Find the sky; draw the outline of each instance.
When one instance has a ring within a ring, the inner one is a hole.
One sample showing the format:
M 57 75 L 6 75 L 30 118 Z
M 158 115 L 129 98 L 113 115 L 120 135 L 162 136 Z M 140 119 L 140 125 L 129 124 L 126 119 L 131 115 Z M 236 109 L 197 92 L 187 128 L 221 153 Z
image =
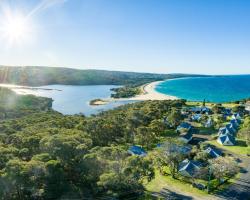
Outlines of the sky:
M 244 0 L 31 0 L 0 0 L 0 64 L 18 66 L 40 66 L 67 67 L 85 69 L 99 69 L 161 73 L 232 74 L 250 74 L 250 0 Z

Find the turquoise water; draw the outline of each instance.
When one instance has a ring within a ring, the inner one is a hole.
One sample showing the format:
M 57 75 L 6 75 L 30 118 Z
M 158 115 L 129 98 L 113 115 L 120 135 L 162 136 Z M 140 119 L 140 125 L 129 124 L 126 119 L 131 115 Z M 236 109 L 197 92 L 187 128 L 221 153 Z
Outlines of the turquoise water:
M 112 91 L 110 89 L 118 86 L 108 85 L 86 86 L 81 86 L 59 85 L 49 85 L 47 86 L 37 87 L 36 90 L 27 89 L 23 89 L 22 92 L 24 94 L 33 94 L 39 96 L 48 97 L 54 100 L 52 105 L 53 109 L 64 114 L 75 114 L 82 113 L 86 115 L 96 114 L 102 111 L 108 110 L 125 104 L 135 102 L 133 101 L 117 101 L 111 102 L 105 105 L 93 106 L 89 105 L 89 101 L 94 99 L 101 98 L 109 98 Z M 51 89 L 49 90 L 43 90 L 45 89 Z
M 250 75 L 236 75 L 234 76 L 221 76 L 213 77 L 191 78 L 187 78 L 170 80 L 163 82 L 156 86 L 156 91 L 161 93 L 170 95 L 185 99 L 192 101 L 201 101 L 205 99 L 211 102 L 215 102 L 219 103 L 239 100 L 250 97 Z

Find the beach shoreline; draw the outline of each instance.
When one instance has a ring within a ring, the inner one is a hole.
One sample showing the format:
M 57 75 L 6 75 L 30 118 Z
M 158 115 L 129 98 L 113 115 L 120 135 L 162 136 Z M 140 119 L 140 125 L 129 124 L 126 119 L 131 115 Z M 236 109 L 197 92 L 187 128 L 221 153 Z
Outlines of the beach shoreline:
M 156 86 L 165 81 L 155 81 L 141 86 L 142 94 L 138 95 L 137 95 L 134 97 L 129 98 L 125 98 L 115 99 L 116 100 L 127 100 L 136 101 L 155 100 L 174 100 L 178 99 L 177 97 L 157 92 L 155 89 Z
M 108 102 L 121 101 L 136 101 L 155 100 L 174 100 L 178 99 L 177 97 L 161 93 L 157 92 L 155 89 L 156 86 L 165 81 L 156 81 L 154 82 L 148 83 L 141 86 L 140 85 L 141 92 L 142 90 L 141 94 L 137 95 L 133 97 L 127 98 L 107 98 L 101 99 L 106 102 L 105 103 L 106 105 Z M 32 91 L 36 90 L 52 90 L 54 89 L 43 88 L 39 88 L 33 87 L 23 86 L 8 84 L 0 84 L 0 87 L 6 87 L 10 89 L 18 94 L 23 95 L 32 94 L 38 96 L 35 92 Z M 102 103 L 98 102 L 98 105 L 103 105 L 104 103 Z M 24 91 L 28 90 L 26 89 L 30 90 L 28 93 Z

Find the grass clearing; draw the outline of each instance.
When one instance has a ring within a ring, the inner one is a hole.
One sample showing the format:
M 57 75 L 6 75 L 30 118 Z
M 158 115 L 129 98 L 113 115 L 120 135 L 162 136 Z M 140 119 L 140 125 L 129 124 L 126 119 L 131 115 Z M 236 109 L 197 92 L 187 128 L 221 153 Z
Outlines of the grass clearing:
M 236 140 L 236 146 L 226 146 L 220 145 L 220 144 L 215 141 L 217 140 L 209 141 L 205 142 L 213 145 L 217 147 L 233 153 L 241 155 L 246 155 L 250 153 L 250 147 L 248 146 L 241 145 L 246 143 L 245 142 L 244 140 L 237 139 L 239 140 Z M 240 143 L 240 147 L 239 145 Z
M 186 104 L 188 106 L 202 106 L 203 104 L 203 102 L 201 101 L 199 102 L 198 100 L 197 102 L 193 101 L 187 101 Z M 239 105 L 240 104 L 232 103 L 222 103 L 222 106 L 230 108 L 232 108 Z M 212 107 L 212 106 L 216 105 L 216 103 L 212 103 L 206 102 L 206 106 L 208 107 Z
M 152 180 L 152 181 L 145 185 L 146 189 L 150 192 L 160 192 L 162 189 L 171 187 L 176 189 L 176 191 L 180 191 L 180 193 L 192 193 L 190 194 L 201 196 L 208 195 L 206 192 L 193 187 L 192 186 L 190 183 L 187 183 L 177 179 L 173 179 L 170 175 L 166 176 L 161 175 L 156 169 L 155 174 L 155 179 Z

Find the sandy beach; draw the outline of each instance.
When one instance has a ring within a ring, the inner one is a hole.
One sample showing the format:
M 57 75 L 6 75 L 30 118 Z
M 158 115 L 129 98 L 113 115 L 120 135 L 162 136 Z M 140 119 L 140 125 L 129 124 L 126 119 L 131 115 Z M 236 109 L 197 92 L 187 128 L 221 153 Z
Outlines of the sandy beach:
M 177 97 L 163 94 L 156 91 L 155 88 L 159 83 L 164 82 L 162 81 L 158 81 L 154 82 L 141 86 L 142 92 L 142 94 L 136 96 L 131 98 L 128 98 L 128 100 L 173 100 L 178 99 Z

